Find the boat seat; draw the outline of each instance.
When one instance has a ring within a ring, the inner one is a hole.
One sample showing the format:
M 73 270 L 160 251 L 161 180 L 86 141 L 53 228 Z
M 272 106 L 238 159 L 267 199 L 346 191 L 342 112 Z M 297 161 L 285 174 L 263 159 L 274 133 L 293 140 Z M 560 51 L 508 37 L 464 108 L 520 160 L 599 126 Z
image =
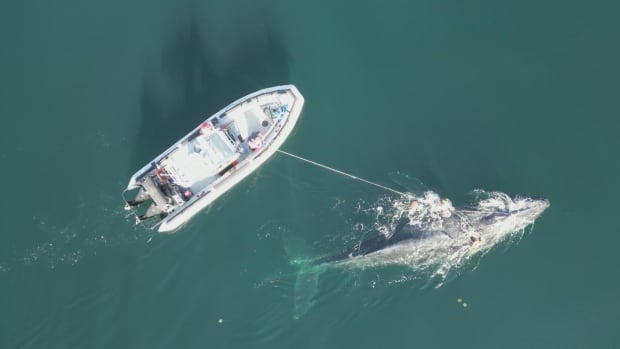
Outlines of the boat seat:
M 256 108 L 245 110 L 243 116 L 237 118 L 235 124 L 238 135 L 242 137 L 245 140 L 249 138 L 254 134 L 261 131 L 263 122 L 267 121 L 267 117 L 261 110 Z

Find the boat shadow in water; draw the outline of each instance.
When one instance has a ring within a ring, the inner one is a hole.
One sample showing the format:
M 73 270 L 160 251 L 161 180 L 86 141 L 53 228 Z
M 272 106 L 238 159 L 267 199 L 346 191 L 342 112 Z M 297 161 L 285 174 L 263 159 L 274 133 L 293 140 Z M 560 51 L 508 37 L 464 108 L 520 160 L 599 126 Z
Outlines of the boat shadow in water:
M 133 173 L 144 165 L 157 154 L 180 138 L 209 116 L 231 103 L 239 97 L 267 86 L 290 83 L 287 51 L 274 22 L 270 20 L 270 15 L 255 13 L 254 20 L 250 22 L 244 18 L 229 18 L 226 29 L 219 30 L 218 25 L 212 26 L 210 31 L 206 29 L 209 18 L 195 12 L 180 21 L 172 39 L 165 43 L 163 47 L 159 66 L 145 74 L 142 85 L 139 104 L 139 116 L 135 141 L 130 160 L 129 172 Z

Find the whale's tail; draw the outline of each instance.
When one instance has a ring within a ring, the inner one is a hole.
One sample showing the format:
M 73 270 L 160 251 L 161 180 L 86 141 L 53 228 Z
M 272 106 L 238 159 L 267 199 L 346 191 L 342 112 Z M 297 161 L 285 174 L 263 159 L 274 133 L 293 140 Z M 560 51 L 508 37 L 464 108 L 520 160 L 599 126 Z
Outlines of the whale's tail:
M 315 302 L 318 291 L 318 282 L 321 271 L 318 266 L 304 265 L 299 268 L 296 274 L 296 278 L 294 286 L 294 319 L 298 319 L 306 313 L 308 312 Z
M 289 260 L 289 264 L 295 268 L 294 299 L 294 319 L 298 319 L 310 310 L 315 302 L 318 291 L 318 283 L 320 274 L 325 270 L 325 266 L 320 263 L 322 257 L 308 258 L 310 249 L 304 241 L 298 238 L 288 237 L 284 241 L 284 247 Z

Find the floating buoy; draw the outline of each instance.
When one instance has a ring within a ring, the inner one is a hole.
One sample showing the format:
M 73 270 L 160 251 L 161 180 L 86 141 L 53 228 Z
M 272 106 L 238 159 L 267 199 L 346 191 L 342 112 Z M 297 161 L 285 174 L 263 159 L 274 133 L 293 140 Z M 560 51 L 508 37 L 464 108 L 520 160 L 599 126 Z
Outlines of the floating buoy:
M 468 306 L 467 303 L 463 303 L 463 305 L 462 303 L 463 307 L 467 308 L 466 307 Z
M 220 324 L 223 323 L 223 319 L 219 319 L 218 321 Z
M 459 304 L 463 302 L 463 299 L 462 298 L 458 298 L 457 300 L 457 304 L 458 302 Z

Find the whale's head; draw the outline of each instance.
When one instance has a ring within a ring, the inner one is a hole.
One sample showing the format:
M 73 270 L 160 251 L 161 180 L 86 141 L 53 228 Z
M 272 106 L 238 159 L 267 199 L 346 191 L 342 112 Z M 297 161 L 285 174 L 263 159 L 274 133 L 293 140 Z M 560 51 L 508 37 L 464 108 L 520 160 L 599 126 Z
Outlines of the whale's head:
M 550 204 L 548 199 L 544 198 L 517 197 L 513 201 L 507 208 L 507 214 L 519 220 L 532 222 L 538 218 L 549 206 Z
M 516 207 L 512 214 L 514 214 L 524 220 L 529 220 L 533 221 L 539 217 L 550 205 L 549 200 L 545 198 L 518 198 L 514 201 Z
M 550 205 L 549 200 L 545 198 L 517 197 L 514 199 L 504 201 L 502 205 L 495 205 L 492 210 L 488 210 L 485 216 L 481 218 L 481 223 L 489 228 L 498 227 L 503 227 L 513 231 L 517 231 L 523 229 L 534 222 Z

